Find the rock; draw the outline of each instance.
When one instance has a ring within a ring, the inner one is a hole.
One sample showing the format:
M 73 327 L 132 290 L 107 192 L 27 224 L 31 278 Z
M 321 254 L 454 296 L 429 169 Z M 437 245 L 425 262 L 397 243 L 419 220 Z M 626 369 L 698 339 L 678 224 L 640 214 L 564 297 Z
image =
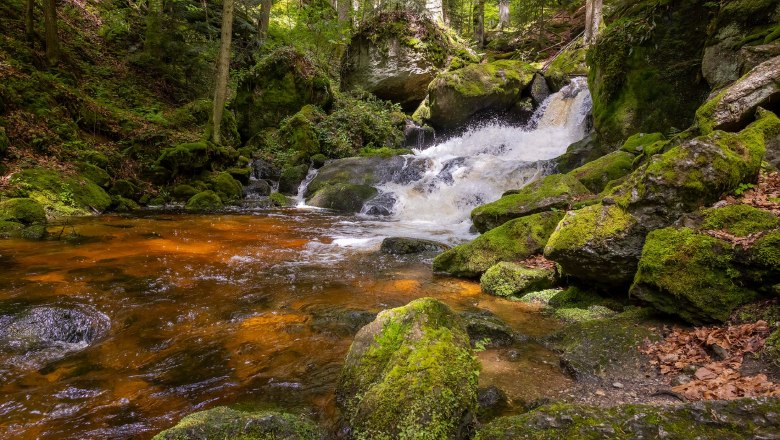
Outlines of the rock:
M 471 278 L 478 277 L 492 266 L 502 261 L 519 261 L 541 253 L 550 235 L 563 216 L 563 212 L 545 212 L 512 220 L 478 237 L 473 241 L 453 248 L 437 256 L 433 262 L 433 269 L 440 272 L 444 272 L 457 276 Z
M 206 411 L 196 412 L 185 417 L 175 426 L 159 433 L 155 436 L 153 440 L 191 440 L 222 439 L 226 440 L 261 439 L 290 440 L 325 440 L 325 434 L 311 421 L 305 417 L 284 413 L 267 411 L 259 412 L 248 412 L 236 410 L 225 407 L 217 407 Z
M 535 73 L 533 68 L 524 62 L 508 60 L 500 60 L 490 63 L 469 65 L 461 69 L 440 74 L 428 85 L 428 102 L 429 114 L 426 121 L 437 130 L 449 130 L 461 127 L 478 114 L 502 114 L 511 110 L 520 100 L 522 92 L 531 84 Z
M 471 218 L 477 230 L 483 233 L 499 226 L 512 219 L 555 209 L 567 209 L 575 198 L 590 194 L 587 188 L 575 178 L 569 175 L 553 174 L 542 179 L 531 183 L 514 193 L 507 195 L 496 201 L 476 208 L 471 212 Z
M 301 165 L 284 167 L 281 172 L 278 189 L 280 193 L 290 195 L 295 195 L 298 193 L 298 189 L 301 183 L 306 177 L 308 173 L 308 166 L 302 163 Z
M 319 207 L 347 213 L 359 213 L 367 201 L 378 194 L 378 189 L 367 185 L 357 185 L 346 183 L 327 185 L 319 190 L 306 200 L 307 204 Z
M 236 166 L 236 167 L 227 168 L 226 172 L 233 178 L 243 185 L 247 185 L 249 183 L 252 172 L 251 167 L 247 166 Z M 248 163 L 248 161 L 248 159 L 242 157 L 240 159 L 243 163 Z
M 219 196 L 223 203 L 236 202 L 243 198 L 243 187 L 240 182 L 233 178 L 229 172 L 221 172 L 211 177 L 210 182 L 211 189 Z
M 9 195 L 16 198 L 30 198 L 41 204 L 49 215 L 53 217 L 80 215 L 88 215 L 104 211 L 110 207 L 111 199 L 105 190 L 90 180 L 79 176 L 70 176 L 62 174 L 56 171 L 38 168 L 24 170 L 13 175 L 10 180 L 13 189 Z
M 429 240 L 405 237 L 388 237 L 383 240 L 379 251 L 386 254 L 397 255 L 420 254 L 435 254 L 448 250 L 449 246 L 435 241 Z
M 589 190 L 595 193 L 601 192 L 609 182 L 622 178 L 632 171 L 635 155 L 624 151 L 616 151 L 590 162 L 572 171 L 568 174 L 576 179 Z
M 322 150 L 318 133 L 316 129 L 316 124 L 324 118 L 324 114 L 316 107 L 310 104 L 304 106 L 298 112 L 282 121 L 278 131 L 278 139 L 279 147 L 292 156 L 292 162 L 298 164 L 303 163 L 308 165 L 312 162 L 311 158 L 321 154 Z
M 587 76 L 588 72 L 588 67 L 586 63 L 586 48 L 583 41 L 578 41 L 562 51 L 552 60 L 543 73 L 552 91 L 556 92 L 568 84 L 572 77 L 579 76 Z
M 235 112 L 239 132 L 243 139 L 247 139 L 269 127 L 276 127 L 286 117 L 296 113 L 306 104 L 312 104 L 326 110 L 332 102 L 334 93 L 328 77 L 307 54 L 291 47 L 281 47 L 259 61 L 242 79 L 238 85 L 235 98 L 231 104 Z
M 231 148 L 220 146 L 208 141 L 195 142 L 179 144 L 162 150 L 154 165 L 158 180 L 168 181 L 177 176 L 181 175 L 192 176 L 217 167 L 235 162 L 238 158 L 238 152 Z
M 702 210 L 701 214 L 702 218 L 697 226 L 698 230 L 717 230 L 726 232 L 739 237 L 745 237 L 749 235 L 764 231 L 768 231 L 780 226 L 780 218 L 768 211 L 763 210 L 747 205 L 734 204 L 721 207 Z
M 578 323 L 605 319 L 616 315 L 616 312 L 604 306 L 598 305 L 592 305 L 585 308 L 562 308 L 555 310 L 554 315 L 556 318 L 567 323 Z
M 281 170 L 280 170 L 266 161 L 261 159 L 253 160 L 251 164 L 252 174 L 252 178 L 260 180 L 278 181 L 281 176 Z
M 659 145 L 666 144 L 664 135 L 661 133 L 638 133 L 631 136 L 625 141 L 620 150 L 636 155 L 643 154 L 651 156 L 660 151 Z
M 186 201 L 199 192 L 199 190 L 192 186 L 187 184 L 179 184 L 174 187 L 172 193 L 174 199 L 178 201 Z
M 512 345 L 517 339 L 512 329 L 503 321 L 497 316 L 491 312 L 485 310 L 481 310 L 477 312 L 462 312 L 460 316 L 465 324 L 472 346 L 481 343 L 488 347 L 504 347 Z
M 607 408 L 563 403 L 556 403 L 543 406 L 525 414 L 499 418 L 479 429 L 474 440 L 511 440 L 523 438 L 543 439 L 582 438 L 594 439 L 707 438 L 739 439 L 776 438 L 777 427 L 780 422 L 780 398 L 759 398 L 746 398 L 729 401 L 702 401 L 673 406 L 623 404 Z
M 243 187 L 243 191 L 244 197 L 249 198 L 254 198 L 266 196 L 270 195 L 272 191 L 271 185 L 265 180 L 252 179 L 254 180 L 250 180 L 249 184 Z
M 547 83 L 543 75 L 537 73 L 534 76 L 530 88 L 530 94 L 532 99 L 535 106 L 539 106 L 551 93 Z
M 773 104 L 780 98 L 780 84 L 777 80 L 780 75 L 780 56 L 777 56 L 755 67 L 746 75 L 701 107 L 696 113 L 696 117 L 699 128 L 704 134 L 714 130 L 739 131 L 753 121 L 758 107 Z
M 0 158 L 4 156 L 10 144 L 10 142 L 8 138 L 4 127 L 0 127 Z
M 686 0 L 667 5 L 662 10 L 651 4 L 640 4 L 613 14 L 612 21 L 600 33 L 598 41 L 588 49 L 589 83 L 593 104 L 594 126 L 602 141 L 608 145 L 616 145 L 637 132 L 666 132 L 672 127 L 682 130 L 691 125 L 694 110 L 706 99 L 710 87 L 701 79 L 701 59 L 711 14 L 709 5 L 699 0 Z
M 312 314 L 311 329 L 316 332 L 333 334 L 341 337 L 346 336 L 353 336 L 363 327 L 373 321 L 376 317 L 376 313 L 359 310 L 351 310 L 335 309 L 337 310 L 314 311 Z
M 115 181 L 111 188 L 109 192 L 110 194 L 120 196 L 129 199 L 135 199 L 138 197 L 139 189 L 137 185 L 130 181 L 126 179 L 120 179 Z
M 45 212 L 42 206 L 37 202 L 28 198 L 12 198 L 0 202 L 0 221 L 15 222 L 25 225 L 40 224 L 45 224 L 47 221 Z
M 581 140 L 568 146 L 566 153 L 552 160 L 558 172 L 563 173 L 567 173 L 596 159 L 612 152 L 612 148 L 608 145 L 602 142 L 591 132 Z
M 466 439 L 477 407 L 477 382 L 479 365 L 470 348 L 468 336 L 459 317 L 441 302 L 428 298 L 421 298 L 402 307 L 381 312 L 374 321 L 359 331 L 350 348 L 336 391 L 337 403 L 342 412 L 343 420 L 355 438 L 397 438 L 402 434 L 414 438 Z
M 285 207 L 290 205 L 290 200 L 285 195 L 278 192 L 273 192 L 269 195 L 269 199 L 273 206 L 281 207 Z
M 725 322 L 735 308 L 756 298 L 755 292 L 743 286 L 740 280 L 741 274 L 736 262 L 738 257 L 730 244 L 708 235 L 698 234 L 688 228 L 677 229 L 667 228 L 653 231 L 648 235 L 630 294 L 650 303 L 659 310 L 679 316 L 692 323 Z
M 352 38 L 343 61 L 345 72 L 342 78 L 343 88 L 347 90 L 361 88 L 374 94 L 379 98 L 401 104 L 403 109 L 410 111 L 417 107 L 425 97 L 428 85 L 433 79 L 437 71 L 443 67 L 448 54 L 455 51 L 444 31 L 425 14 L 416 15 L 408 12 L 383 12 L 363 23 Z
M 216 192 L 209 190 L 198 193 L 187 201 L 185 208 L 187 211 L 200 212 L 211 212 L 220 210 L 224 208 L 222 201 L 217 193 Z
M 509 402 L 505 393 L 500 389 L 495 386 L 491 386 L 478 389 L 477 401 L 478 399 L 478 415 L 481 420 L 488 420 L 496 417 L 509 407 Z
M 117 212 L 131 212 L 140 209 L 140 206 L 135 201 L 115 194 L 112 198 L 112 202 L 111 209 Z
M 77 163 L 77 167 L 78 171 L 81 175 L 95 183 L 101 187 L 106 188 L 110 182 L 111 178 L 109 174 L 103 169 L 93 164 L 84 162 L 79 162 L 81 163 Z
M 513 262 L 500 262 L 487 270 L 482 276 L 480 280 L 480 285 L 483 291 L 490 294 L 504 297 L 521 296 L 526 293 L 552 288 L 556 282 L 555 271 L 550 269 L 532 269 Z
M 550 237 L 545 249 L 545 257 L 559 263 L 565 274 L 600 285 L 613 286 L 628 286 L 633 278 L 637 262 L 642 251 L 646 231 L 631 214 L 616 205 L 608 206 L 597 204 L 567 213 Z

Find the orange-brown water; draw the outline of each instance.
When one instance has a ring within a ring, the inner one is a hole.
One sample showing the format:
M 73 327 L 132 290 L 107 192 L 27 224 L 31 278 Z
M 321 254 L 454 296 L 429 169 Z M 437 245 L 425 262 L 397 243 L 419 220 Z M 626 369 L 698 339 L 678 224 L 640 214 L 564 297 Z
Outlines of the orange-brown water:
M 439 298 L 458 310 L 490 310 L 520 333 L 536 337 L 551 332 L 556 326 L 534 307 L 481 294 L 478 283 L 431 275 L 430 262 L 382 255 L 367 249 L 350 250 L 330 245 L 329 231 L 345 218 L 317 212 L 279 211 L 266 213 L 205 216 L 159 213 L 133 217 L 107 216 L 74 220 L 68 225 L 50 229 L 55 239 L 43 242 L 0 240 L 0 319 L 38 307 L 85 308 L 107 317 L 111 327 L 91 345 L 42 361 L 0 351 L 0 438 L 149 438 L 188 413 L 219 405 L 272 408 L 306 412 L 327 427 L 338 417 L 332 401 L 334 386 L 354 332 L 374 313 L 425 296 Z M 569 384 L 553 354 L 529 342 L 515 348 L 517 360 L 509 360 L 504 349 L 491 349 L 478 354 L 483 366 L 481 385 L 496 384 L 516 402 L 554 395 Z

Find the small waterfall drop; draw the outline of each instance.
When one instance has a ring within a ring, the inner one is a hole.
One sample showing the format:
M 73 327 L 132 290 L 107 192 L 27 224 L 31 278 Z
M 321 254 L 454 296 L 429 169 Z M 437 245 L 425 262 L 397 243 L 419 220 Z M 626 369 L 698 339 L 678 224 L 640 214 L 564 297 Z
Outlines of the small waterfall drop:
M 574 78 L 571 83 L 545 100 L 525 127 L 512 127 L 493 122 L 473 127 L 464 134 L 424 150 L 415 150 L 414 159 L 428 161 L 428 168 L 421 179 L 405 184 L 390 182 L 380 186 L 381 197 L 395 199 L 391 218 L 402 223 L 413 223 L 428 231 L 447 231 L 456 237 L 465 238 L 470 236 L 470 212 L 476 206 L 497 200 L 507 190 L 519 188 L 549 172 L 548 161 L 564 153 L 569 145 L 583 138 L 587 129 L 587 118 L 591 108 L 591 99 L 585 78 Z
M 297 192 L 295 199 L 295 206 L 299 208 L 316 208 L 306 205 L 305 195 L 306 190 L 311 182 L 318 174 L 318 169 L 311 165 L 306 176 L 299 186 Z

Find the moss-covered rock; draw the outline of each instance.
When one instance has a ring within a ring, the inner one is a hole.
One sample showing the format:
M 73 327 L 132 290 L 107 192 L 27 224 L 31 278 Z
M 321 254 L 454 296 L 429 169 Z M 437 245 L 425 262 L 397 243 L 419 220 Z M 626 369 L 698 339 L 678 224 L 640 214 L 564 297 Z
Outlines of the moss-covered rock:
M 712 230 L 723 231 L 736 236 L 743 237 L 763 231 L 774 229 L 780 225 L 780 218 L 768 211 L 763 210 L 747 205 L 734 204 L 716 208 L 705 209 L 702 214 L 703 218 L 698 227 L 699 230 Z
M 396 438 L 465 439 L 477 405 L 477 385 L 479 365 L 470 348 L 469 338 L 459 317 L 443 303 L 429 298 L 414 300 L 406 306 L 381 312 L 376 319 L 358 332 L 347 356 L 337 389 L 337 401 L 345 421 L 356 439 Z
M 632 171 L 635 155 L 624 151 L 616 151 L 611 153 L 575 169 L 568 174 L 576 179 L 589 190 L 595 193 L 601 192 L 609 182 L 622 178 Z
M 448 273 L 456 276 L 474 278 L 478 277 L 492 266 L 502 261 L 519 261 L 542 252 L 548 239 L 559 222 L 563 217 L 563 212 L 544 212 L 512 220 L 478 237 L 471 242 L 457 246 L 437 256 L 433 262 L 433 270 Z
M 705 1 L 685 0 L 661 4 L 643 2 L 621 9 L 602 32 L 597 42 L 588 50 L 589 84 L 593 99 L 593 112 L 595 129 L 606 143 L 615 145 L 636 132 L 648 132 L 667 131 L 672 127 L 683 129 L 690 125 L 696 108 L 705 100 L 710 87 L 701 79 L 700 65 L 707 29 L 714 12 Z
M 185 207 L 187 211 L 200 212 L 208 212 L 217 211 L 223 209 L 224 205 L 218 194 L 213 191 L 209 190 L 198 193 L 191 197 L 187 202 Z
M 580 323 L 608 318 L 616 315 L 618 313 L 605 306 L 599 305 L 592 305 L 584 308 L 570 307 L 559 308 L 554 311 L 553 316 L 566 323 Z
M 603 142 L 594 134 L 590 133 L 581 140 L 568 146 L 566 152 L 553 160 L 558 172 L 563 173 L 567 173 L 573 170 L 614 151 L 607 143 Z
M 316 129 L 316 123 L 323 118 L 322 112 L 313 105 L 306 105 L 299 111 L 282 122 L 279 129 L 278 134 L 282 148 L 286 149 L 286 154 L 291 155 L 293 163 L 302 163 L 309 164 L 311 157 L 320 153 L 320 145 L 319 136 Z
M 568 212 L 552 234 L 545 248 L 545 256 L 558 263 L 566 274 L 601 285 L 620 287 L 629 285 L 636 269 L 636 262 L 641 253 L 646 231 L 630 213 L 615 205 L 596 204 L 574 211 Z
M 628 138 L 622 145 L 620 150 L 623 151 L 634 154 L 639 154 L 648 153 L 648 149 L 651 150 L 649 155 L 655 154 L 658 150 L 649 147 L 656 143 L 665 141 L 665 136 L 661 133 L 636 133 Z
M 310 420 L 304 417 L 285 413 L 267 411 L 259 412 L 248 412 L 236 410 L 225 407 L 217 407 L 212 409 L 191 414 L 185 417 L 175 426 L 159 433 L 155 436 L 153 440 L 204 440 L 209 439 L 232 440 L 321 440 L 325 438 L 323 432 Z
M 497 201 L 475 208 L 471 213 L 472 220 L 477 230 L 484 233 L 503 224 L 512 219 L 555 209 L 567 209 L 575 199 L 590 194 L 587 188 L 574 177 L 570 175 L 554 174 L 530 184 L 512 194 L 506 195 Z
M 140 209 L 140 206 L 134 201 L 130 199 L 117 195 L 112 197 L 112 201 L 111 210 L 118 212 L 129 212 L 134 211 Z
M 337 184 L 328 185 L 320 189 L 305 201 L 310 205 L 342 212 L 355 213 L 360 212 L 366 202 L 378 194 L 378 190 L 372 186 L 364 185 L 358 185 L 347 183 L 335 183 Z
M 766 283 L 778 283 L 780 276 L 780 231 L 775 230 L 758 239 L 750 248 L 749 254 L 753 263 L 761 267 L 768 269 L 773 276 L 771 277 L 772 281 L 765 279 Z
M 278 192 L 274 192 L 269 195 L 269 199 L 274 206 L 280 207 L 284 207 L 289 205 L 290 203 L 288 199 L 285 195 Z
M 480 286 L 483 291 L 493 295 L 505 297 L 521 296 L 526 293 L 548 289 L 554 286 L 556 280 L 555 271 L 547 269 L 537 269 L 529 268 L 519 264 L 511 262 L 500 262 L 488 269 L 480 278 Z
M 310 56 L 292 47 L 282 47 L 263 58 L 243 77 L 237 89 L 236 96 L 232 103 L 236 116 L 239 132 L 243 139 L 248 139 L 265 128 L 277 126 L 284 118 L 298 112 L 305 104 L 312 104 L 322 108 L 328 108 L 333 100 L 332 87 L 327 75 L 321 70 Z
M 301 182 L 307 177 L 309 166 L 304 164 L 293 166 L 287 166 L 282 169 L 278 187 L 280 193 L 290 195 L 296 195 L 298 191 L 298 188 Z
M 407 237 L 389 237 L 382 240 L 380 248 L 380 252 L 387 254 L 396 255 L 427 254 L 437 254 L 450 248 L 442 243 L 431 240 Z
M 202 171 L 216 168 L 220 166 L 232 163 L 238 159 L 239 153 L 231 148 L 217 145 L 207 141 L 185 143 L 163 149 L 154 166 L 163 179 L 167 179 L 179 175 L 193 175 Z
M 179 184 L 174 187 L 172 191 L 172 195 L 174 200 L 178 201 L 185 202 L 195 195 L 200 191 L 194 187 L 188 184 Z
M 45 224 L 47 220 L 45 211 L 39 203 L 29 198 L 14 198 L 0 202 L 0 221 L 15 222 L 25 225 L 40 224 Z
M 77 168 L 79 173 L 84 177 L 104 188 L 106 188 L 110 182 L 111 178 L 107 171 L 97 166 L 90 163 L 85 162 L 77 163 Z
M 120 179 L 115 181 L 111 188 L 109 192 L 114 195 L 120 196 L 124 198 L 134 200 L 138 198 L 140 190 L 136 184 L 129 180 L 125 179 Z
M 584 46 L 584 41 L 580 40 L 557 54 L 544 72 L 544 76 L 553 91 L 557 91 L 567 85 L 571 78 L 575 76 L 584 76 L 588 74 L 588 67 L 586 63 L 586 49 Z
M 10 147 L 10 142 L 7 135 L 4 127 L 0 127 L 0 157 L 3 157 L 8 149 L 9 145 Z
M 426 122 L 438 130 L 454 129 L 462 126 L 478 113 L 483 112 L 498 114 L 507 112 L 519 101 L 521 94 L 532 82 L 535 71 L 530 65 L 519 61 L 501 60 L 485 64 L 473 64 L 457 70 L 440 74 L 428 86 L 428 101 L 429 115 Z
M 42 205 L 50 216 L 86 215 L 104 211 L 111 205 L 111 198 L 102 188 L 92 181 L 82 177 L 65 175 L 53 170 L 37 169 L 28 169 L 13 175 L 10 181 L 13 188 L 10 192 L 14 197 L 30 198 Z
M 687 228 L 678 229 L 666 228 L 651 232 L 647 237 L 634 282 L 630 294 L 650 303 L 656 308 L 670 314 L 675 314 L 693 323 L 698 323 L 727 320 L 735 308 L 756 298 L 756 292 L 742 286 L 740 281 L 741 273 L 736 265 L 736 254 L 730 244 L 714 237 L 697 233 Z
M 224 203 L 233 202 L 237 202 L 243 198 L 243 187 L 240 182 L 233 178 L 231 174 L 227 172 L 222 172 L 213 176 L 211 179 L 210 185 L 213 191 L 217 193 L 217 194 Z
M 481 428 L 477 433 L 475 440 L 556 439 L 637 439 L 641 438 L 718 439 L 746 440 L 773 436 L 777 428 L 777 415 L 780 410 L 780 398 L 744 398 L 730 401 L 703 401 L 674 406 L 664 406 L 625 404 L 607 408 L 561 403 L 546 405 L 523 415 L 499 418 Z

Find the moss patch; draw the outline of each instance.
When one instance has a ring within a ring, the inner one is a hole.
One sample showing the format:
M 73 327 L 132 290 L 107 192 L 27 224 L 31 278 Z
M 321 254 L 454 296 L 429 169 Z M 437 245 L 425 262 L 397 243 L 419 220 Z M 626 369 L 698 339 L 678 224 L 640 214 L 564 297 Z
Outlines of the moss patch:
M 186 204 L 186 210 L 196 212 L 208 212 L 217 211 L 223 209 L 224 205 L 218 194 L 213 191 L 207 190 L 199 193 L 190 198 Z
M 26 225 L 46 223 L 46 215 L 42 206 L 34 200 L 27 198 L 15 198 L 0 202 L 0 221 L 15 222 Z
M 10 180 L 13 187 L 12 194 L 18 197 L 24 197 L 32 199 L 44 207 L 50 216 L 86 215 L 104 211 L 111 205 L 111 199 L 105 191 L 92 181 L 79 176 L 68 176 L 55 171 L 40 169 L 28 169 L 14 175 Z
M 758 209 L 748 205 L 728 205 L 723 207 L 704 210 L 704 218 L 698 229 L 707 230 L 721 230 L 734 235 L 742 237 L 759 232 L 776 228 L 780 223 L 780 219 L 770 212 Z
M 480 285 L 483 291 L 493 295 L 506 297 L 517 296 L 521 296 L 525 293 L 547 289 L 554 286 L 556 279 L 554 270 L 528 268 L 512 262 L 500 262 L 487 270 L 482 276 L 480 280 Z
M 580 182 L 589 190 L 595 193 L 601 192 L 609 182 L 622 178 L 632 171 L 635 155 L 624 151 L 616 151 L 586 164 L 570 172 L 569 175 L 575 178 Z

